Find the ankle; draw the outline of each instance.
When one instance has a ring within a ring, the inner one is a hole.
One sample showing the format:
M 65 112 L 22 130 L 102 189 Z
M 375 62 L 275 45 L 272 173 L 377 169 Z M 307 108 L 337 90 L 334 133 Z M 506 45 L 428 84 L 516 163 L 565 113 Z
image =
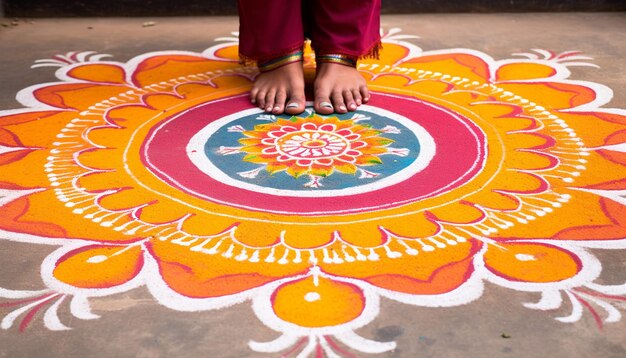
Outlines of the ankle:
M 349 67 L 356 68 L 357 61 L 357 57 L 352 56 L 343 54 L 334 54 L 331 53 L 327 54 L 320 54 L 316 56 L 316 61 L 317 65 L 322 67 L 326 64 L 334 64 L 341 65 Z
M 298 50 L 284 55 L 279 57 L 274 58 L 260 61 L 258 61 L 257 66 L 260 72 L 263 73 L 269 72 L 288 65 L 293 65 L 297 63 L 301 66 L 303 61 L 303 54 L 302 50 Z

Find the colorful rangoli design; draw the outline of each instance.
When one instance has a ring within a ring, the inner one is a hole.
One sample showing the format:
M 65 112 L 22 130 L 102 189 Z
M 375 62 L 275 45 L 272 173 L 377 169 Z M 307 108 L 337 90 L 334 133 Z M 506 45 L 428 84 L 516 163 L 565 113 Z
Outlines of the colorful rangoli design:
M 226 38 L 203 53 L 173 52 L 147 53 L 122 64 L 91 53 L 74 53 L 39 62 L 36 66 L 57 66 L 58 82 L 28 87 L 16 97 L 27 108 L 0 112 L 0 225 L 2 239 L 58 246 L 42 263 L 41 274 L 46 287 L 40 291 L 0 290 L 6 305 L 16 306 L 2 318 L 1 328 L 26 327 L 36 312 L 42 310 L 44 324 L 51 330 L 69 329 L 56 312 L 66 300 L 75 318 L 96 319 L 88 300 L 145 286 L 162 305 L 181 311 L 215 310 L 250 301 L 259 320 L 279 334 L 274 342 L 249 342 L 254 351 L 328 355 L 345 354 L 344 346 L 361 352 L 378 353 L 393 349 L 396 343 L 367 340 L 353 332 L 376 318 L 381 298 L 416 306 L 439 307 L 462 305 L 481 297 L 485 283 L 538 294 L 538 302 L 523 304 L 530 309 L 556 310 L 568 299 L 573 311 L 557 320 L 574 323 L 587 309 L 599 324 L 621 320 L 615 303 L 625 298 L 626 286 L 597 284 L 603 265 L 588 249 L 626 249 L 626 166 L 626 111 L 601 108 L 613 94 L 600 84 L 570 80 L 568 68 L 589 59 L 574 52 L 555 54 L 541 50 L 498 61 L 483 53 L 465 49 L 422 51 L 394 29 L 385 34 L 381 60 L 365 60 L 358 64 L 374 96 L 355 113 L 325 116 L 308 111 L 298 116 L 272 116 L 250 106 L 247 93 L 257 72 L 237 63 L 237 38 Z M 306 70 L 313 71 L 313 54 L 307 49 Z

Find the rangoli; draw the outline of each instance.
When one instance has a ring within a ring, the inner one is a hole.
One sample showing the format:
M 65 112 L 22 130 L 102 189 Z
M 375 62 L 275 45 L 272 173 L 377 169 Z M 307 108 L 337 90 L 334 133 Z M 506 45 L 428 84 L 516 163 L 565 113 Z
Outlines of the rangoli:
M 36 67 L 57 66 L 57 82 L 28 87 L 16 95 L 25 108 L 0 112 L 0 235 L 3 239 L 58 247 L 40 265 L 44 286 L 39 292 L 0 289 L 5 305 L 15 306 L 1 320 L 2 329 L 25 328 L 39 310 L 47 329 L 69 329 L 57 309 L 67 303 L 72 315 L 83 320 L 99 317 L 90 310 L 90 298 L 120 294 L 144 285 L 160 304 L 179 311 L 218 310 L 237 304 L 250 304 L 259 320 L 278 334 L 273 342 L 249 342 L 252 351 L 334 356 L 346 354 L 345 347 L 370 354 L 393 350 L 396 343 L 368 340 L 353 332 L 376 319 L 381 298 L 415 306 L 444 307 L 463 305 L 480 298 L 486 283 L 537 294 L 537 301 L 523 304 L 530 309 L 555 310 L 569 300 L 572 313 L 555 319 L 575 323 L 587 310 L 599 324 L 621 320 L 615 303 L 625 298 L 626 285 L 599 285 L 602 264 L 588 249 L 626 249 L 626 110 L 601 108 L 612 98 L 612 91 L 603 85 L 569 79 L 569 68 L 590 59 L 576 52 L 556 53 L 540 50 L 499 61 L 482 52 L 466 49 L 423 51 L 394 29 L 385 34 L 381 59 L 360 61 L 359 67 L 374 97 L 355 113 L 324 116 L 309 110 L 299 116 L 268 115 L 250 105 L 248 96 L 256 71 L 237 64 L 237 37 L 219 39 L 220 43 L 201 53 L 169 51 L 143 54 L 123 64 L 91 52 L 72 53 L 37 62 Z M 309 74 L 314 68 L 314 56 L 308 48 L 304 66 Z

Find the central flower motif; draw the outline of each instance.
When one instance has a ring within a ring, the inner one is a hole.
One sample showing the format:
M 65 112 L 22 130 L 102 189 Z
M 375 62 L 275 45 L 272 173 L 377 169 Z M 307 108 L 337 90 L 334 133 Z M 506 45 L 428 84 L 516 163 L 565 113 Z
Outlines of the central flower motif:
M 388 147 L 394 141 L 380 136 L 383 130 L 378 130 L 366 125 L 356 123 L 354 119 L 342 120 L 336 117 L 325 118 L 317 115 L 306 117 L 293 117 L 289 120 L 280 118 L 271 124 L 255 125 L 254 130 L 242 132 L 245 137 L 238 140 L 243 146 L 240 150 L 246 154 L 242 160 L 253 163 L 264 164 L 267 171 L 272 174 L 284 171 L 293 177 L 297 178 L 303 175 L 309 175 L 315 177 L 326 177 L 332 174 L 335 170 L 345 174 L 354 174 L 363 166 L 371 166 L 383 163 L 379 155 L 392 153 Z
M 334 125 L 325 125 L 321 127 L 333 127 L 331 128 L 319 128 L 320 131 L 313 130 L 305 131 L 288 132 L 296 129 L 292 127 L 283 128 L 279 133 L 272 133 L 272 135 L 282 135 L 280 137 L 266 141 L 269 145 L 274 144 L 276 150 L 282 154 L 278 159 L 279 161 L 297 160 L 299 164 L 304 166 L 310 165 L 312 160 L 319 164 L 326 165 L 332 165 L 334 158 L 342 155 L 346 155 L 350 145 L 349 140 L 338 133 L 326 132 L 320 132 L 323 130 L 335 130 Z M 361 154 L 359 151 L 352 151 L 352 156 L 357 156 Z M 272 148 L 267 148 L 264 153 L 273 152 Z M 346 130 L 349 135 L 353 135 L 350 130 Z M 356 135 L 357 139 L 360 136 Z

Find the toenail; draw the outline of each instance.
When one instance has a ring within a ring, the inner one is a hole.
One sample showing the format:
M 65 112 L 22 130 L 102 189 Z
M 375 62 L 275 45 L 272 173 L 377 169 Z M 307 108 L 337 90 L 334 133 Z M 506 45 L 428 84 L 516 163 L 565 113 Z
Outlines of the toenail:
M 342 105 L 338 108 L 341 108 L 339 109 L 343 111 L 347 110 L 346 106 Z
M 275 105 L 274 110 L 280 110 L 280 106 L 276 106 Z
M 326 108 L 330 108 L 332 109 L 333 107 L 331 103 L 327 102 L 322 102 L 321 101 L 320 106 Z
M 266 109 L 266 111 L 271 111 L 272 109 L 273 108 L 268 106 Z
M 288 108 L 297 108 L 299 106 L 298 103 L 297 103 L 293 102 L 295 103 L 290 103 L 285 107 Z

